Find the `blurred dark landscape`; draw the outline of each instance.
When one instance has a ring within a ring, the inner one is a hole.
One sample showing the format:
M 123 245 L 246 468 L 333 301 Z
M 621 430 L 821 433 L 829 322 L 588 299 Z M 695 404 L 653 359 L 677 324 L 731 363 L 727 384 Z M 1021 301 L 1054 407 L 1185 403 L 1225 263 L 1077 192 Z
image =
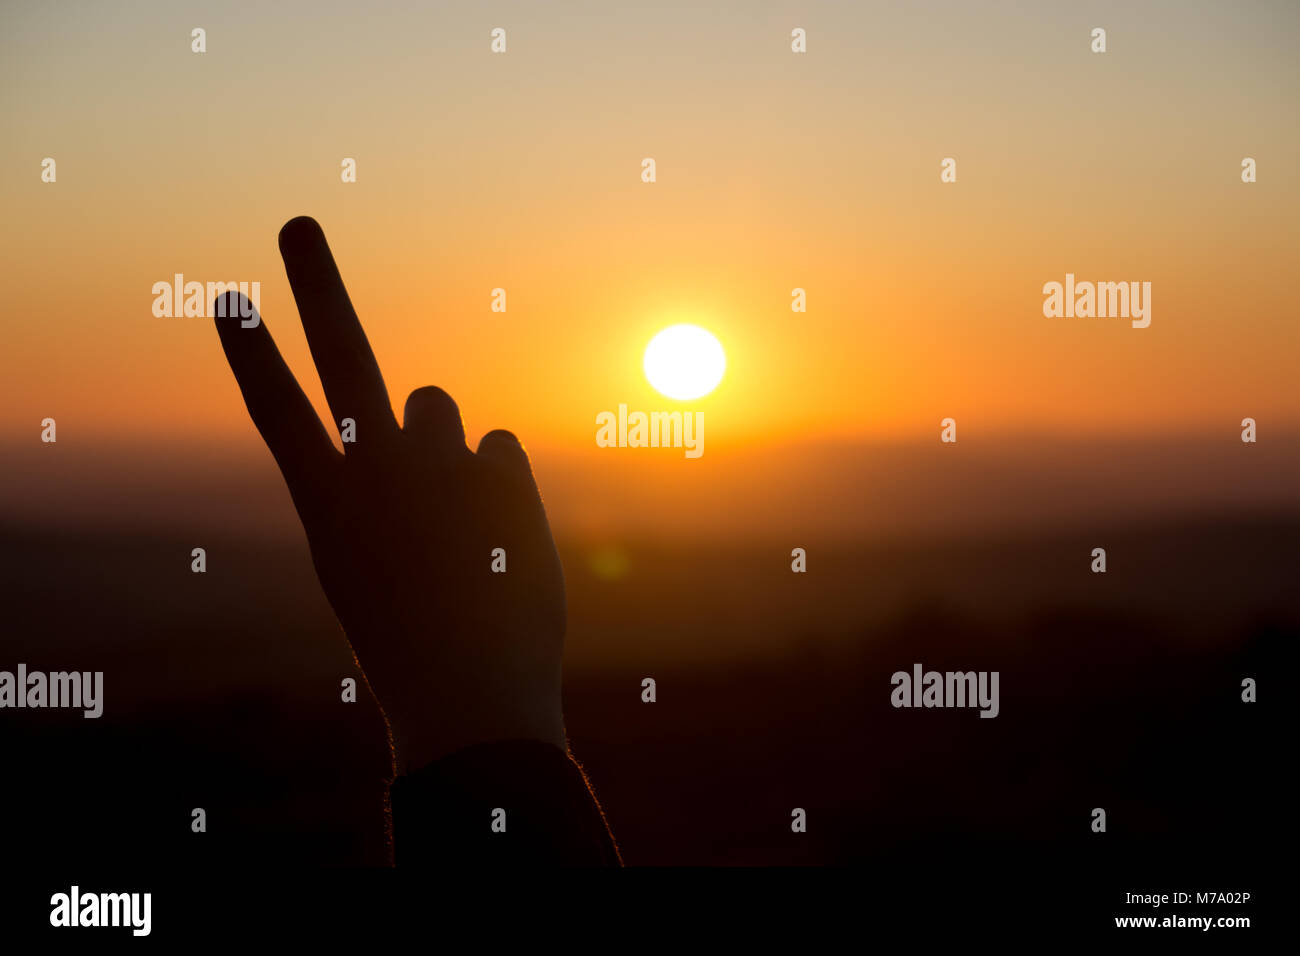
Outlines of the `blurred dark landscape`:
M 919 854 L 978 875 L 992 857 L 1023 851 L 1070 867 L 1096 857 L 1222 860 L 1247 868 L 1271 851 L 1293 750 L 1280 728 L 1300 619 L 1300 514 L 1136 521 L 854 547 L 808 542 L 808 574 L 790 573 L 790 544 L 673 548 L 662 543 L 562 543 L 571 605 L 564 702 L 570 737 L 631 865 L 890 865 Z M 12 521 L 1 527 L 0 578 L 7 618 L 0 669 L 105 671 L 105 716 L 87 721 L 79 712 L 8 710 L 0 721 L 5 773 L 0 800 L 7 852 L 65 864 L 113 861 L 139 866 L 378 865 L 384 861 L 382 804 L 387 766 L 381 717 L 371 698 L 341 703 L 340 680 L 359 673 L 318 585 L 302 538 L 250 541 L 248 537 L 38 529 Z M 892 709 L 890 675 L 917 662 L 932 670 L 1000 670 L 1000 716 L 981 720 L 976 709 Z M 207 548 L 208 573 L 191 574 L 189 552 L 197 543 Z M 1095 546 L 1108 549 L 1107 574 L 1088 571 Z M 808 810 L 808 833 L 790 833 L 793 807 Z M 1093 807 L 1106 808 L 1108 833 L 1089 832 Z M 1240 701 L 1244 677 L 1259 681 L 1259 703 Z M 208 833 L 189 831 L 193 807 L 207 810 Z M 641 679 L 656 678 L 658 702 L 641 703 Z

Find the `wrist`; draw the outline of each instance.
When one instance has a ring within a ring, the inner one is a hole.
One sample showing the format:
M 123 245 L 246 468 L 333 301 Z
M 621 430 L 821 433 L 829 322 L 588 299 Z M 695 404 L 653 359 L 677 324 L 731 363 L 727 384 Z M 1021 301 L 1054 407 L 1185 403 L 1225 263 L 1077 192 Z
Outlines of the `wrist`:
M 498 719 L 487 723 L 459 720 L 453 722 L 439 717 L 413 718 L 405 716 L 405 712 L 395 715 L 386 711 L 396 775 L 402 776 L 414 773 L 447 756 L 478 745 L 511 741 L 535 741 L 551 744 L 567 755 L 568 747 L 564 732 L 562 715 L 557 712 L 551 720 L 526 720 L 504 721 Z

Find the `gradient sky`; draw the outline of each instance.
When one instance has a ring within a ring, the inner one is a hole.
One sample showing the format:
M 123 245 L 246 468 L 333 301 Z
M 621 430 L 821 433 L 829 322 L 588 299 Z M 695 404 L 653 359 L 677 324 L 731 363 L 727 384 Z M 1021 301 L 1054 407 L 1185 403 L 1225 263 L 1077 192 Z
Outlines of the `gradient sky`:
M 595 416 L 604 409 L 689 407 L 707 415 L 706 456 L 797 441 L 937 440 L 939 419 L 953 415 L 966 436 L 1228 434 L 1249 414 L 1275 435 L 1300 429 L 1295 279 L 1300 213 L 1300 7 L 1293 3 L 898 4 L 820 3 L 648 4 L 638 11 L 607 3 L 315 3 L 6 5 L 0 17 L 0 198 L 10 226 L 0 237 L 6 310 L 0 438 L 7 446 L 35 441 L 42 417 L 56 416 L 63 441 L 164 448 L 182 441 L 251 449 L 253 434 L 209 319 L 152 317 L 152 283 L 171 278 L 261 281 L 263 316 L 319 411 L 326 411 L 275 245 L 279 226 L 307 213 L 322 222 L 399 411 L 410 389 L 438 383 L 458 399 L 472 444 L 491 427 L 510 427 L 537 453 L 594 455 Z M 658 397 L 643 379 L 640 354 L 656 330 L 682 320 L 709 327 L 726 347 L 729 373 L 713 396 L 686 405 Z M 1119 319 L 1044 319 L 1041 286 L 1070 271 L 1082 279 L 1151 281 L 1154 321 L 1142 331 Z M 656 467 L 691 468 L 680 453 L 599 451 L 666 456 Z M 1089 52 L 1091 27 L 1107 28 L 1109 53 Z M 1258 160 L 1259 183 L 1240 183 L 1241 157 Z M 490 54 L 489 31 L 507 29 L 509 53 Z M 957 158 L 958 183 L 939 183 L 942 157 Z M 358 160 L 358 183 L 339 182 L 342 157 Z M 809 312 L 790 312 L 790 289 L 807 289 Z M 208 53 L 190 53 L 189 31 L 206 28 Z M 789 33 L 806 28 L 809 53 L 791 54 Z M 639 181 L 643 156 L 657 159 L 658 183 Z M 42 157 L 57 159 L 58 183 L 40 182 Z M 508 313 L 488 309 L 496 286 L 508 289 Z

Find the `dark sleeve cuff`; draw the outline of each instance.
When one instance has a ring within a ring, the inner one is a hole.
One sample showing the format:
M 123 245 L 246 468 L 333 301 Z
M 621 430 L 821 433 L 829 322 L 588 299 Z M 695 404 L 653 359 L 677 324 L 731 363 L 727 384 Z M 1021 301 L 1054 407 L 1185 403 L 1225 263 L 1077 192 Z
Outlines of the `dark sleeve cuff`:
M 598 803 L 579 765 L 555 745 L 531 740 L 513 740 L 478 745 L 456 752 L 416 772 L 397 779 L 391 789 L 394 862 L 398 867 L 521 866 L 619 866 L 622 860 Z

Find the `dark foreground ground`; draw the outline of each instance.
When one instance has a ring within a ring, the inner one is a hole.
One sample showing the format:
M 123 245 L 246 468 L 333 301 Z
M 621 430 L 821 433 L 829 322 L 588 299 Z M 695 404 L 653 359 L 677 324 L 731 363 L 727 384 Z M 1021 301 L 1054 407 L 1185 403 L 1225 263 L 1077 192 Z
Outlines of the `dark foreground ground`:
M 1300 519 L 1276 516 L 911 545 L 811 550 L 808 575 L 791 575 L 787 547 L 711 550 L 619 545 L 621 577 L 600 578 L 592 548 L 564 548 L 572 612 L 565 704 L 570 738 L 603 803 L 629 865 L 858 865 L 876 871 L 932 859 L 936 873 L 983 875 L 1019 854 L 1064 873 L 1107 859 L 1121 868 L 1157 860 L 1250 875 L 1276 850 L 1292 740 L 1281 730 L 1300 622 Z M 313 576 L 305 545 L 210 541 L 207 575 L 189 573 L 189 540 L 97 534 L 47 535 L 10 526 L 0 560 L 7 620 L 0 668 L 105 670 L 106 713 L 99 721 L 50 710 L 0 713 L 1 814 L 7 858 L 75 868 L 120 863 L 142 868 L 342 867 L 383 863 L 383 730 L 374 702 L 341 703 L 339 681 L 356 672 Z M 1000 670 L 1001 716 L 980 720 L 974 710 L 895 710 L 889 705 L 890 675 L 917 662 L 932 670 Z M 1109 550 L 1107 575 L 1088 573 L 1089 551 L 1101 539 Z M 1258 680 L 1259 703 L 1240 701 L 1244 677 Z M 641 703 L 641 678 L 658 682 L 658 703 Z M 193 807 L 207 810 L 208 833 L 189 830 Z M 808 811 L 808 833 L 790 832 L 794 807 Z M 1094 807 L 1107 810 L 1107 833 L 1089 831 Z

